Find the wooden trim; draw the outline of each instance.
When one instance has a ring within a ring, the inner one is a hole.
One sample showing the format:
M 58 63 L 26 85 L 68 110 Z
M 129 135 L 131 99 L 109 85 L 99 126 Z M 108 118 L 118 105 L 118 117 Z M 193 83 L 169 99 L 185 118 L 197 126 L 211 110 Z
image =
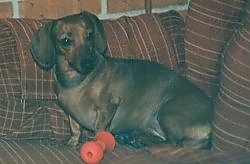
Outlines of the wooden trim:
M 145 5 L 145 11 L 147 14 L 151 14 L 152 12 L 152 0 L 146 0 L 144 1 Z

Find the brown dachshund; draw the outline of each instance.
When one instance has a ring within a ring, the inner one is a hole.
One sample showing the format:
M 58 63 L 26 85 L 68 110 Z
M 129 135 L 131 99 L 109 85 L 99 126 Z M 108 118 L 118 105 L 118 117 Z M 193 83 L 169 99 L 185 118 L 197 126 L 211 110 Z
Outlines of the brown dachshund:
M 203 92 L 188 81 L 173 71 L 153 62 L 139 60 L 123 59 L 115 59 L 110 57 L 106 54 L 107 44 L 103 26 L 100 20 L 93 14 L 86 12 L 65 17 L 60 19 L 49 22 L 36 32 L 31 41 L 31 49 L 32 55 L 36 63 L 43 69 L 48 70 L 54 67 L 55 73 L 55 80 L 57 87 L 56 92 L 58 96 L 59 104 L 70 117 L 72 132 L 72 137 L 68 144 L 73 145 L 77 145 L 80 134 L 80 127 L 95 132 L 102 130 L 108 130 L 115 134 L 123 134 L 137 132 L 157 137 L 164 141 L 169 141 L 170 143 L 199 148 L 206 147 L 210 141 L 211 125 L 213 114 L 213 106 L 212 102 Z

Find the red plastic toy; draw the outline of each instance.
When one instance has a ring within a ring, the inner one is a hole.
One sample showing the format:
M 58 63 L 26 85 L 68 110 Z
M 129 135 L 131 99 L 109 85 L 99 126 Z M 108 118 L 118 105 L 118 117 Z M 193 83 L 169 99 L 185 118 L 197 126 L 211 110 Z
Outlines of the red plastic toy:
M 110 151 L 110 152 L 114 150 L 115 146 L 115 140 L 114 136 L 110 133 L 106 131 L 99 131 L 95 136 L 93 141 L 89 141 L 83 144 L 80 150 L 80 154 L 82 159 L 88 164 L 100 164 L 98 163 L 102 160 L 104 151 L 106 150 Z

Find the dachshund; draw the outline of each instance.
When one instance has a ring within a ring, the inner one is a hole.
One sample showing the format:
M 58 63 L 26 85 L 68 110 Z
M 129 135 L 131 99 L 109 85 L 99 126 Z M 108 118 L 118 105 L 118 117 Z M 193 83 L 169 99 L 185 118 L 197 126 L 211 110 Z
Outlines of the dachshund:
M 213 104 L 209 97 L 200 89 L 183 77 L 174 71 L 154 62 L 136 59 L 123 59 L 110 57 L 107 52 L 107 42 L 103 25 L 99 19 L 93 14 L 85 11 L 78 14 L 71 15 L 48 22 L 38 30 L 34 34 L 31 40 L 30 47 L 31 53 L 34 60 L 42 69 L 47 70 L 54 69 L 55 85 L 55 92 L 58 98 L 58 102 L 62 109 L 69 115 L 72 134 L 68 144 L 74 146 L 78 144 L 82 128 L 93 133 L 102 130 L 107 130 L 116 135 L 131 134 L 134 132 L 140 132 L 156 138 L 174 145 L 179 145 L 185 147 L 204 148 L 209 145 L 211 138 L 211 126 L 213 118 Z

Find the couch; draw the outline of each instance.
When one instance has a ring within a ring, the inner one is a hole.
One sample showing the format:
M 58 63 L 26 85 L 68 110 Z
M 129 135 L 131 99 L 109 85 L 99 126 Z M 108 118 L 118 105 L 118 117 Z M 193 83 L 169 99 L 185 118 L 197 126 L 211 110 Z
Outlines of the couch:
M 177 11 L 170 11 L 162 13 L 146 14 L 130 17 L 125 16 L 114 20 L 102 20 L 108 40 L 108 52 L 112 57 L 127 58 L 137 58 L 154 61 L 178 72 L 206 92 L 214 101 L 215 111 L 213 125 L 212 146 L 211 150 L 199 150 L 176 147 L 165 144 L 159 144 L 137 149 L 130 146 L 117 144 L 113 152 L 106 152 L 101 163 L 107 164 L 116 163 L 196 163 L 250 163 L 250 27 L 250 5 L 248 0 L 209 1 L 201 0 L 191 0 L 184 20 Z M 78 148 L 67 147 L 66 143 L 71 134 L 67 115 L 57 106 L 57 98 L 53 91 L 53 71 L 42 71 L 33 61 L 29 49 L 29 42 L 32 35 L 36 30 L 49 20 L 25 19 L 14 19 L 6 18 L 0 20 L 0 163 L 7 164 L 36 164 L 55 163 L 65 164 L 69 163 L 74 164 L 83 163 L 80 157 Z M 85 138 L 91 134 L 83 134 Z

